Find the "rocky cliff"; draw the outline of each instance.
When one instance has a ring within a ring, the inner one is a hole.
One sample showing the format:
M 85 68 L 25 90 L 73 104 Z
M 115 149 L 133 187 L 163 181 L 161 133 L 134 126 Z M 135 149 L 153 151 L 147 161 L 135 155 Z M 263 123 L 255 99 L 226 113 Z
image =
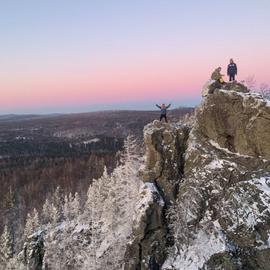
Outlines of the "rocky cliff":
M 179 124 L 162 124 L 154 122 L 146 126 L 144 134 L 146 150 L 146 160 L 143 169 L 143 179 L 155 184 L 165 202 L 163 223 L 167 233 L 165 241 L 166 251 L 162 253 L 162 258 L 166 257 L 165 263 L 158 268 L 146 268 L 154 269 L 270 269 L 269 263 L 270 253 L 270 127 L 270 102 L 263 99 L 258 95 L 223 89 L 214 91 L 206 97 L 196 111 L 195 116 L 195 121 L 192 127 Z

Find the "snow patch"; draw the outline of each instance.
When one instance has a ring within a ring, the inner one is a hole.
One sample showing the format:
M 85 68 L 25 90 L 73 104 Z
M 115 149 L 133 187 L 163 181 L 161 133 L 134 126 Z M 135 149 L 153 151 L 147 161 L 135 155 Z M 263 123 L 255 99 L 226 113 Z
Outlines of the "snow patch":
M 73 232 L 74 233 L 82 233 L 80 232 L 85 231 L 89 229 L 89 224 L 77 224 Z
M 220 252 L 224 252 L 226 250 L 226 246 L 224 236 L 221 232 L 221 228 L 218 222 L 214 222 L 215 228 L 213 232 L 209 234 L 205 233 L 205 229 L 201 229 L 196 236 L 196 237 L 188 247 L 184 247 L 184 251 L 177 255 L 176 258 L 169 257 L 162 267 L 163 270 L 175 269 L 182 270 L 196 270 L 201 269 L 205 262 L 209 260 L 212 255 Z
M 221 147 L 218 143 L 213 140 L 209 140 L 209 143 L 217 149 L 221 150 L 229 154 L 231 154 L 236 155 L 242 157 L 249 158 L 251 157 L 247 155 L 243 155 L 237 152 L 232 152 L 226 148 Z

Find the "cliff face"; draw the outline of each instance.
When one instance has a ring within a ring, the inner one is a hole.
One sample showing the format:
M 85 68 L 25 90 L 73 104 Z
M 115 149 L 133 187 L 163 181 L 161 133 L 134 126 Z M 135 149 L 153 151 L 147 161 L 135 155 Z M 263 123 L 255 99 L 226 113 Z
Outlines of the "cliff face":
M 170 206 L 175 203 L 177 196 L 179 185 L 183 175 L 184 156 L 189 130 L 189 128 L 181 125 L 163 124 L 158 121 L 154 121 L 146 126 L 144 130 L 144 140 L 146 148 L 145 161 L 140 170 L 139 175 L 147 189 L 151 190 L 153 197 L 141 218 L 136 229 L 133 231 L 134 240 L 128 246 L 125 258 L 125 270 L 130 270 L 139 269 L 144 270 L 153 269 L 160 269 L 166 258 L 167 252 L 167 247 L 172 244 L 173 239 L 169 236 L 169 225 L 166 216 L 166 212 Z
M 174 202 L 176 199 L 178 191 L 178 187 L 184 171 L 184 154 L 186 150 L 186 144 L 189 132 L 189 127 L 181 125 L 162 123 L 157 120 L 147 125 L 144 130 L 144 142 L 146 147 L 145 160 L 144 166 L 141 170 L 142 176 L 144 182 L 151 182 L 155 184 L 163 197 L 167 206 Z
M 239 93 L 234 91 L 220 90 L 220 91 L 208 96 L 200 107 L 198 108 L 196 113 L 197 123 L 196 129 L 200 131 L 204 136 L 215 141 L 222 147 L 226 148 L 231 151 L 246 155 L 257 157 L 261 156 L 270 159 L 270 142 L 269 137 L 270 131 L 270 127 L 269 123 L 270 119 L 270 102 L 263 99 L 259 96 L 248 94 Z
M 146 160 L 144 170 L 144 181 L 149 181 L 155 184 L 166 202 L 164 220 L 167 236 L 165 245 L 170 252 L 161 269 L 270 269 L 267 259 L 270 255 L 270 146 L 270 103 L 255 94 L 243 93 L 231 90 L 215 90 L 213 94 L 208 95 L 196 111 L 194 125 L 189 132 L 189 127 L 181 125 L 153 123 L 145 127 Z M 167 241 L 169 235 L 172 241 Z

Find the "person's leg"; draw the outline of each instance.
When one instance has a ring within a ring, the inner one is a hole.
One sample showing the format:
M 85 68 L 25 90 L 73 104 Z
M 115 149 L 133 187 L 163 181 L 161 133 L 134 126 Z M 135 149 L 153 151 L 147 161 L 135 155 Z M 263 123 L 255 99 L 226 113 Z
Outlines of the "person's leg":
M 160 121 L 162 121 L 163 115 L 161 113 L 160 117 Z
M 164 118 L 166 122 L 166 115 L 162 114 L 161 113 L 160 120 L 161 122 L 163 118 Z
M 168 123 L 167 118 L 166 114 L 165 116 L 164 114 L 165 122 Z
M 235 74 L 232 75 L 232 80 L 235 81 Z

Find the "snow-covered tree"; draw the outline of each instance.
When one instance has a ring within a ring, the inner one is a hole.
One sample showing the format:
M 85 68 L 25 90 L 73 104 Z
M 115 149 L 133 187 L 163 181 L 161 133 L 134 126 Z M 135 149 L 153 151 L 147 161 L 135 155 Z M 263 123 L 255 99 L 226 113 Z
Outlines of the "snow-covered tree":
M 74 196 L 73 196 L 70 192 L 68 196 L 66 195 L 64 199 L 63 213 L 64 215 L 65 220 L 71 221 L 72 220 L 80 214 L 81 210 L 81 202 L 79 194 L 76 192 Z
M 52 224 L 56 224 L 62 220 L 63 218 L 63 212 L 64 200 L 63 193 L 60 187 L 58 186 L 55 191 L 51 197 L 46 199 L 44 204 L 43 207 L 41 215 L 41 223 L 44 224 L 48 224 L 48 223 Z
M 139 189 L 140 183 L 138 175 L 138 171 L 141 164 L 141 160 L 137 150 L 137 143 L 130 135 L 124 144 L 124 151 L 121 157 L 120 165 L 115 169 L 111 175 L 107 174 L 106 170 L 101 178 L 93 182 L 89 189 L 84 211 L 90 219 L 91 233 L 89 251 L 83 269 L 120 269 L 126 246 L 126 239 L 131 233 L 135 208 L 135 204 L 138 198 Z M 118 252 L 112 247 L 117 246 L 117 251 Z
M 27 215 L 25 226 L 23 236 L 22 238 L 23 242 L 26 241 L 27 238 L 36 231 L 37 231 L 40 225 L 39 220 L 39 215 L 36 209 L 34 208 L 32 212 Z
M 58 214 L 57 218 L 57 222 L 60 222 L 63 218 L 63 211 L 64 199 L 64 195 L 63 191 L 60 186 L 58 186 L 53 194 L 51 199 L 52 203 L 57 210 L 57 214 Z
M 51 222 L 52 220 L 51 214 L 52 212 L 52 208 L 53 206 L 48 199 L 46 199 L 42 209 L 41 217 L 41 221 L 43 224 L 47 224 Z
M 123 260 L 126 249 L 127 239 L 131 236 L 134 219 L 136 209 L 135 205 L 139 196 L 139 190 L 141 183 L 138 176 L 138 172 L 141 165 L 141 159 L 138 153 L 136 141 L 130 135 L 124 145 L 124 151 L 121 157 L 121 161 L 118 167 L 109 175 L 105 166 L 103 175 L 98 180 L 93 180 L 88 190 L 87 199 L 83 207 L 78 193 L 66 195 L 61 202 L 54 198 L 59 198 L 59 191 L 56 191 L 53 196 L 46 200 L 43 207 L 42 216 L 43 228 L 45 233 L 44 237 L 45 253 L 43 260 L 43 269 L 53 269 L 58 270 L 62 269 L 99 270 L 118 270 L 122 268 Z M 25 231 L 25 235 L 30 235 L 39 223 L 32 224 L 31 220 L 35 220 L 33 212 L 27 219 Z M 60 222 L 56 222 L 58 214 L 58 209 L 62 209 L 63 217 Z
M 11 258 L 13 257 L 14 251 L 13 240 L 9 229 L 8 226 L 5 226 L 2 234 L 0 238 L 0 264 L 2 265 L 6 265 Z

